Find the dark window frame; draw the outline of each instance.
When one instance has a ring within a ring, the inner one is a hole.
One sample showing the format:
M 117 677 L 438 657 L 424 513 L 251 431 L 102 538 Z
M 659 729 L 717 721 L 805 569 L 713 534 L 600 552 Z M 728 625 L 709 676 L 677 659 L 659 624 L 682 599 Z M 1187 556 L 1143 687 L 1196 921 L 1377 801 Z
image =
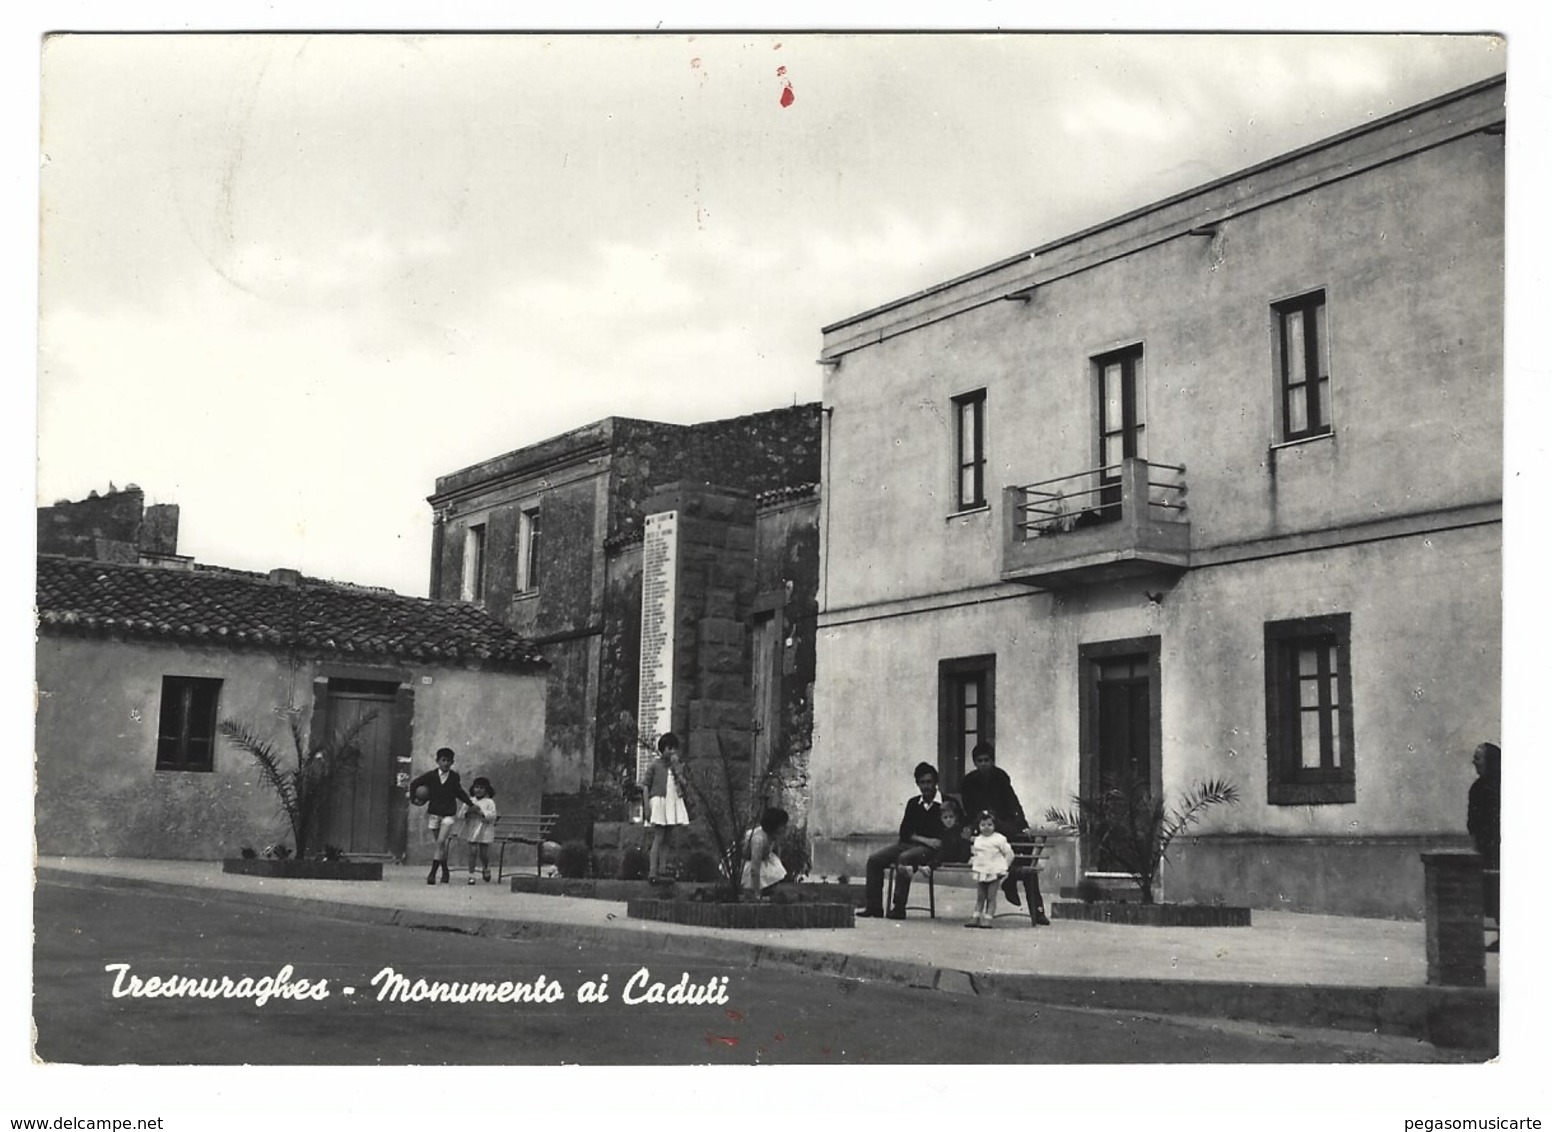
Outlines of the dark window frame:
M 1320 288 L 1273 304 L 1275 343 L 1276 347 L 1281 441 L 1286 442 L 1331 435 L 1333 430 L 1329 405 L 1331 386 L 1329 359 L 1329 317 L 1326 289 Z M 1301 374 L 1290 373 L 1289 315 L 1301 314 L 1304 370 Z M 1305 427 L 1297 430 L 1289 423 L 1296 417 L 1291 408 L 1296 398 L 1303 399 Z M 1319 332 L 1321 320 L 1316 311 L 1326 312 L 1326 334 L 1323 338 Z M 1321 409 L 1321 390 L 1325 391 L 1328 408 L 1323 418 Z
M 157 733 L 157 748 L 155 766 L 156 771 L 213 773 L 221 687 L 224 682 L 219 678 L 163 675 Z
M 952 398 L 955 433 L 955 488 L 954 495 L 957 511 L 973 510 L 987 506 L 987 496 L 985 480 L 986 462 L 986 414 L 987 390 L 983 388 Z M 970 414 L 970 452 L 966 452 L 966 413 Z M 970 480 L 970 491 L 966 491 L 967 472 Z
M 939 746 L 937 762 L 940 788 L 944 794 L 956 793 L 967 768 L 968 751 L 964 737 L 970 733 L 964 726 L 965 707 L 963 690 L 966 683 L 973 681 L 978 684 L 976 740 L 995 744 L 996 657 L 994 653 L 939 660 Z
M 1091 362 L 1097 398 L 1096 429 L 1097 456 L 1095 465 L 1104 469 L 1103 478 L 1108 482 L 1120 480 L 1121 468 L 1106 464 L 1106 440 L 1116 435 L 1121 438 L 1122 459 L 1146 455 L 1146 377 L 1143 368 L 1145 350 L 1142 342 L 1130 345 L 1093 356 Z M 1121 365 L 1121 421 L 1113 422 L 1108 419 L 1105 380 L 1106 369 L 1115 364 Z M 1139 396 L 1139 373 L 1143 381 L 1142 395 Z
M 469 523 L 465 528 L 463 573 L 460 585 L 460 597 L 464 602 L 483 603 L 486 592 L 486 573 L 489 561 L 488 524 L 483 520 L 477 523 Z M 472 548 L 474 556 L 472 565 L 468 559 Z
M 1311 805 L 1351 803 L 1356 801 L 1356 757 L 1353 729 L 1350 613 L 1267 622 L 1264 627 L 1267 730 L 1268 803 L 1275 805 Z M 1321 766 L 1303 766 L 1301 714 L 1311 710 L 1320 716 Z M 1297 650 L 1308 645 L 1325 646 L 1332 651 L 1319 656 L 1321 665 L 1333 653 L 1336 659 L 1336 673 L 1321 668 L 1313 678 L 1300 676 Z M 1313 710 L 1301 705 L 1300 682 L 1312 678 L 1319 700 Z M 1331 679 L 1334 674 L 1337 703 L 1329 703 Z M 1335 762 L 1338 747 L 1341 754 L 1340 764 Z
M 537 592 L 542 581 L 540 555 L 542 528 L 542 512 L 538 505 L 520 508 L 519 519 L 521 566 L 521 580 L 520 593 L 529 594 Z

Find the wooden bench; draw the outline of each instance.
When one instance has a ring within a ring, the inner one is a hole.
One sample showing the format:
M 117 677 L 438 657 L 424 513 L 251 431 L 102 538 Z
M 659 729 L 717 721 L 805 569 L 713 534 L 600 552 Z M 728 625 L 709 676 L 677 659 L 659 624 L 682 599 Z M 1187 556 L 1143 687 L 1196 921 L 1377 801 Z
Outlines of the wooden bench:
M 507 846 L 513 844 L 532 845 L 536 847 L 536 874 L 541 875 L 544 862 L 543 846 L 559 819 L 558 814 L 519 814 L 498 816 L 493 825 L 493 841 L 500 846 L 498 853 L 497 883 L 501 880 L 504 867 L 504 854 Z
M 1047 857 L 1051 835 L 1046 833 L 1035 833 L 1028 836 L 1007 838 L 1014 852 L 1014 861 L 1008 874 L 1022 884 L 1027 912 L 1033 925 L 1039 925 L 1042 908 L 1038 881 L 1043 862 Z M 928 906 L 908 905 L 907 910 L 927 910 L 931 919 L 936 917 L 935 890 L 935 876 L 940 873 L 970 873 L 969 863 L 964 862 L 945 862 L 934 865 L 923 864 L 910 866 L 913 874 L 925 874 L 929 899 Z M 886 907 L 893 907 L 893 895 L 896 867 L 890 867 L 887 877 Z M 1016 916 L 1024 913 L 1012 910 L 996 913 L 997 916 Z

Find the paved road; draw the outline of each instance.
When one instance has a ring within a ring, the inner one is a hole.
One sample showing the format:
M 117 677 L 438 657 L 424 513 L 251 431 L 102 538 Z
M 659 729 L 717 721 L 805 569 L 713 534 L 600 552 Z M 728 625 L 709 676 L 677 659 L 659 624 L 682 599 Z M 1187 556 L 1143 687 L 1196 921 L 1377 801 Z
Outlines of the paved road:
M 35 1051 L 44 1061 L 93 1064 L 576 1064 L 1298 1062 L 1463 1060 L 1422 1043 L 1366 1036 L 1132 1016 L 955 995 L 785 971 L 746 969 L 653 955 L 644 978 L 641 960 L 625 952 L 546 941 L 513 941 L 356 923 L 218 898 L 118 891 L 44 880 L 35 891 Z M 447 1002 L 418 998 L 436 983 L 473 983 L 520 1001 Z M 608 977 L 606 1002 L 581 1003 L 584 984 Z M 670 990 L 682 981 L 708 1001 L 675 1004 Z M 281 989 L 260 1006 L 256 1000 L 278 982 Z M 233 997 L 193 998 L 194 991 Z

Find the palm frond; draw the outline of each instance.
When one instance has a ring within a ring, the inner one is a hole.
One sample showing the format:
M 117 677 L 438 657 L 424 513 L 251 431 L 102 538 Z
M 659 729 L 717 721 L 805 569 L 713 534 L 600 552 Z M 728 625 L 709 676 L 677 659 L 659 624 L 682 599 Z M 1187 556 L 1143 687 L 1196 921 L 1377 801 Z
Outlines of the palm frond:
M 297 789 L 293 774 L 284 766 L 281 755 L 269 741 L 259 736 L 245 726 L 232 720 L 223 720 L 218 723 L 218 732 L 237 748 L 250 755 L 258 765 L 261 779 L 274 791 L 294 836 L 298 834 L 297 817 Z
M 1099 790 L 1087 796 L 1073 796 L 1073 809 L 1047 808 L 1045 820 L 1065 832 L 1086 838 L 1092 851 L 1114 863 L 1135 880 L 1144 903 L 1152 901 L 1152 887 L 1172 840 L 1184 830 L 1199 822 L 1205 810 L 1216 805 L 1238 803 L 1238 788 L 1226 779 L 1216 778 L 1193 785 L 1183 794 L 1172 812 L 1147 780 L 1128 772 L 1105 779 Z
M 360 761 L 355 741 L 376 718 L 376 713 L 368 713 L 342 732 L 315 747 L 310 746 L 303 728 L 301 713 L 289 712 L 288 729 L 294 753 L 294 766 L 289 767 L 274 743 L 237 721 L 223 720 L 218 725 L 218 732 L 236 747 L 253 757 L 259 768 L 261 780 L 272 789 L 291 828 L 298 858 L 304 857 L 318 821 L 326 812 L 340 771 L 354 766 Z

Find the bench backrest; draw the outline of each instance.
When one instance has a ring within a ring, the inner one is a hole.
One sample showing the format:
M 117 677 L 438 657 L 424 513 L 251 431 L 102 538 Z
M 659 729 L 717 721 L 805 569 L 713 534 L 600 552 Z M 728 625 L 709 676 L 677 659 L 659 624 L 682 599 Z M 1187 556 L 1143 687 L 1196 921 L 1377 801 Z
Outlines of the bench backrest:
M 552 831 L 559 819 L 558 814 L 518 814 L 498 816 L 493 825 L 494 836 L 499 839 L 524 840 L 534 840 L 541 839 Z
M 1049 846 L 1049 834 L 1035 834 L 1029 837 L 1009 838 L 1010 844 L 1014 852 L 1013 868 L 1038 868 L 1046 856 Z

